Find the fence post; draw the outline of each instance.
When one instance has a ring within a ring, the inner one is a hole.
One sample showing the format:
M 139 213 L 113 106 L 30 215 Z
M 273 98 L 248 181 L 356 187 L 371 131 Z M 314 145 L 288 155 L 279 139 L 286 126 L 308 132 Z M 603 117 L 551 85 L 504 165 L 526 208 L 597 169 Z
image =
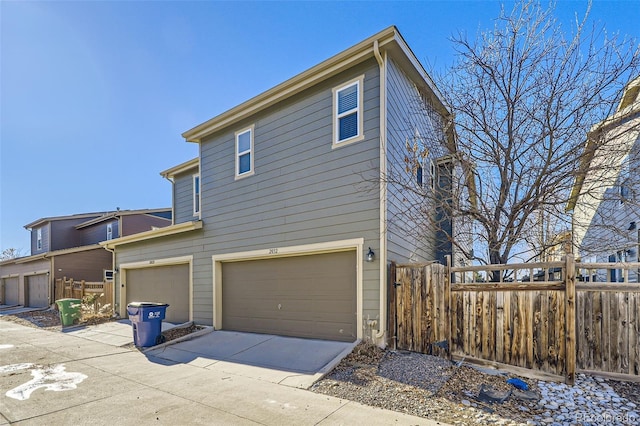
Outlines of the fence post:
M 447 337 L 447 351 L 448 359 L 451 359 L 452 353 L 452 331 L 454 328 L 452 325 L 453 317 L 452 319 L 451 300 L 451 255 L 446 255 L 446 261 L 444 281 L 444 294 L 445 308 L 446 328 L 445 332 Z
M 393 350 L 397 349 L 397 314 L 396 289 L 395 285 L 396 279 L 396 261 L 391 261 L 389 272 L 387 292 L 388 309 L 387 310 L 388 314 L 387 325 L 388 335 L 391 339 L 393 343 Z
M 565 258 L 565 369 L 566 373 L 565 380 L 566 384 L 573 385 L 575 381 L 576 355 L 576 307 L 575 303 L 576 299 L 575 280 L 576 276 L 575 263 L 574 258 L 572 254 L 567 254 Z

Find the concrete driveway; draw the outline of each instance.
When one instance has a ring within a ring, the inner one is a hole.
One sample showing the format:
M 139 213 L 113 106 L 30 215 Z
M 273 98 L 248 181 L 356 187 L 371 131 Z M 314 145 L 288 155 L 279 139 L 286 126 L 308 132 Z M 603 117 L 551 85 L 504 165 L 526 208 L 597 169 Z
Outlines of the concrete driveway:
M 234 373 L 215 369 L 222 363 L 234 364 L 227 360 L 218 360 L 200 352 L 186 363 L 178 362 L 130 349 L 96 341 L 96 335 L 83 337 L 66 333 L 50 332 L 0 320 L 0 425 L 18 424 L 25 425 L 59 424 L 140 426 L 145 425 L 285 425 L 436 425 L 433 421 L 364 405 L 244 375 L 249 369 L 264 368 L 241 362 L 234 363 L 247 369 Z M 234 334 L 214 332 L 202 342 L 213 342 L 212 338 L 227 338 L 228 357 L 242 358 L 242 352 L 232 352 Z M 170 347 L 174 349 L 209 346 L 195 340 Z M 254 347 L 266 349 L 279 341 L 267 338 Z M 244 350 L 245 357 L 251 355 L 251 350 Z M 207 363 L 208 367 L 196 366 L 200 362 Z M 297 374 L 285 369 L 286 374 Z
M 176 364 L 181 363 L 216 371 L 237 374 L 278 384 L 307 389 L 336 365 L 352 350 L 356 343 L 306 339 L 259 334 L 227 331 L 211 331 L 198 337 L 177 343 L 169 342 L 156 348 L 149 348 L 142 351 L 150 361 Z M 118 347 L 133 343 L 130 320 L 120 320 L 91 326 L 73 327 L 64 330 L 65 334 Z M 161 329 L 166 330 L 176 325 L 164 322 Z
M 307 389 L 317 380 L 332 369 L 345 356 L 350 353 L 356 343 L 350 343 L 296 338 L 259 334 L 224 331 L 214 331 L 194 339 L 157 349 L 146 350 L 145 354 L 151 358 L 158 358 L 178 363 L 184 363 L 216 371 L 241 375 L 284 385 Z

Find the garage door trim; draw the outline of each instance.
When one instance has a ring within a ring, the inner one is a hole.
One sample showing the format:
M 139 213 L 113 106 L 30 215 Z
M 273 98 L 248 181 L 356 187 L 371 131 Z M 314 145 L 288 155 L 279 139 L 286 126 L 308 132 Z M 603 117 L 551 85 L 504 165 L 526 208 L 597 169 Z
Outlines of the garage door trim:
M 189 264 L 189 294 L 188 298 L 189 304 L 189 320 L 193 321 L 193 255 L 159 259 L 154 259 L 143 261 L 119 264 L 120 271 L 118 280 L 120 289 L 119 306 L 119 315 L 124 318 L 127 314 L 126 309 L 126 294 L 127 288 L 126 284 L 127 280 L 126 275 L 128 269 L 138 269 L 185 264 Z
M 215 329 L 222 329 L 222 263 L 229 262 L 287 257 L 356 250 L 356 300 L 357 316 L 356 321 L 357 339 L 363 339 L 362 333 L 363 279 L 362 265 L 364 242 L 364 238 L 344 240 L 323 243 L 273 248 L 241 252 L 212 255 L 213 269 L 213 325 Z

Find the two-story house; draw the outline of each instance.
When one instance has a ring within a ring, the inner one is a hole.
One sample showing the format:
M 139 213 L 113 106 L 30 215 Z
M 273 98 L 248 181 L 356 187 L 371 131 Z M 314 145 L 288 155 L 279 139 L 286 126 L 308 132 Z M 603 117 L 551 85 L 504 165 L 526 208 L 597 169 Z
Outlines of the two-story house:
M 453 134 L 444 130 L 450 115 L 433 83 L 397 29 L 392 26 L 259 95 L 183 133 L 184 139 L 199 145 L 199 157 L 161 173 L 173 183 L 173 226 L 101 243 L 115 252 L 119 314 L 126 315 L 126 304 L 137 299 L 169 303 L 167 321 L 194 321 L 220 329 L 346 341 L 367 338 L 384 345 L 387 335 L 388 262 L 436 259 L 435 228 L 416 235 L 402 231 L 425 225 L 409 222 L 419 216 L 402 214 L 411 209 L 428 210 L 414 194 L 389 181 L 390 172 L 404 173 L 418 185 L 429 185 L 441 158 L 450 158 Z M 441 141 L 440 146 L 429 149 L 434 166 L 406 167 L 407 143 L 418 135 Z
M 586 154 L 581 165 L 584 173 L 577 178 L 573 190 L 572 197 L 566 210 L 573 212 L 573 243 L 578 256 L 584 262 L 639 262 L 640 242 L 640 76 L 634 79 L 627 85 L 615 114 L 592 128 L 589 134 L 590 139 L 586 146 Z M 595 278 L 601 281 L 623 281 L 623 276 L 617 270 L 611 269 L 608 277 L 600 276 Z M 629 281 L 638 281 L 637 272 L 630 270 Z M 599 144 L 597 149 L 589 149 L 590 144 Z
M 121 210 L 110 212 L 100 212 L 41 218 L 26 225 L 25 228 L 30 231 L 31 249 L 30 256 L 0 262 L 0 301 L 5 304 L 44 307 L 52 303 L 52 299 L 55 280 L 66 277 L 86 281 L 101 281 L 112 278 L 113 260 L 112 253 L 105 250 L 98 244 L 99 242 L 171 225 L 171 209 L 163 209 Z

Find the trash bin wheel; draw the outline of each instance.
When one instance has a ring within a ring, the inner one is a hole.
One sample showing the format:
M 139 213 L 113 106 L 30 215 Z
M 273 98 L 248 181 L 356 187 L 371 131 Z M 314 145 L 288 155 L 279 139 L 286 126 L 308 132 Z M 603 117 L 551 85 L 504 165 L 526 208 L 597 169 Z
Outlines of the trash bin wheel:
M 164 343 L 166 340 L 165 336 L 161 334 L 158 336 L 157 336 L 155 344 L 157 345 L 160 344 Z

